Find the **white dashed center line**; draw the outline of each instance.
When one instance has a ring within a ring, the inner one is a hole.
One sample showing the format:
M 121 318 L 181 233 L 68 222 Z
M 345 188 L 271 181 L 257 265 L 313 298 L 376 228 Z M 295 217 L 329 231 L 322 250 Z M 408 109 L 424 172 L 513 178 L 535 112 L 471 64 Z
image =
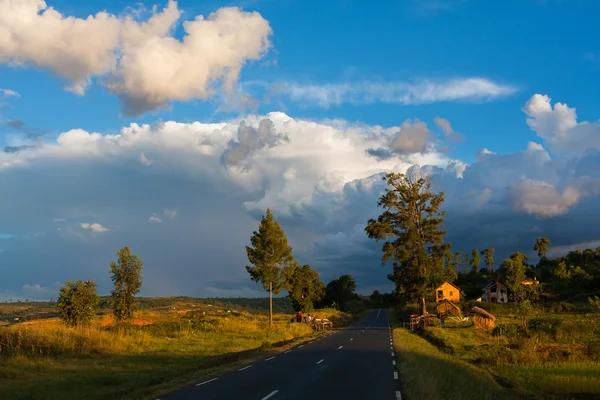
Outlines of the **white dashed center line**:
M 213 379 L 203 382 L 197 384 L 194 386 L 199 386 L 209 383 L 218 379 L 219 378 L 213 378 Z
M 339 346 L 338 349 L 342 349 L 343 346 Z
M 325 360 L 323 359 L 319 360 L 316 364 L 319 364 L 323 362 Z
M 242 368 L 237 371 L 242 371 L 251 367 L 252 367 L 252 365 L 248 365 L 248 366 Z
M 272 392 L 268 395 L 262 398 L 261 400 L 267 400 L 272 397 L 280 391 L 276 390 Z
M 350 341 L 354 340 L 352 339 L 354 338 L 350 338 Z

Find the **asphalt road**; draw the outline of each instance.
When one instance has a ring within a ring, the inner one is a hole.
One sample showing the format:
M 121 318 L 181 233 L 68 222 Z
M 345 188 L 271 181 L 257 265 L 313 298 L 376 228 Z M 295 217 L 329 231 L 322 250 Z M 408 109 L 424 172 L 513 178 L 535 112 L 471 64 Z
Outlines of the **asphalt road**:
M 265 400 L 297 400 L 301 399 L 320 400 L 344 399 L 349 400 L 392 400 L 401 399 L 395 365 L 391 331 L 388 320 L 388 310 L 383 309 L 371 311 L 364 320 L 357 324 L 307 343 L 247 365 L 233 372 L 183 388 L 176 392 L 160 397 L 160 400 L 228 400 L 232 399 Z

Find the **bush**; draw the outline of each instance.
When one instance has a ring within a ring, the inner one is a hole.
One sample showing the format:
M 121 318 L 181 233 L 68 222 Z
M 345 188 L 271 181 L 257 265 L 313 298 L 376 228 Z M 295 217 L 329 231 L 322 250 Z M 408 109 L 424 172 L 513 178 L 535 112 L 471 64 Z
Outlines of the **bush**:
M 572 304 L 567 302 L 562 301 L 560 302 L 552 305 L 551 310 L 556 313 L 567 312 L 568 312 L 572 311 L 574 307 L 573 306 Z
M 89 326 L 96 313 L 96 309 L 99 299 L 96 290 L 96 283 L 90 280 L 83 282 L 79 280 L 76 282 L 68 281 L 60 290 L 59 298 L 57 302 L 57 308 L 60 318 L 66 325 L 73 326 Z

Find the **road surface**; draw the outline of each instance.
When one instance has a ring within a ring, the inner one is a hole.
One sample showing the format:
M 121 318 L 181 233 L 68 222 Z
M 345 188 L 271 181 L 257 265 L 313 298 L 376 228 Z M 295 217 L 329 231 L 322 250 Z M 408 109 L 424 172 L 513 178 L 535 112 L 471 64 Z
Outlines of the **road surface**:
M 176 392 L 160 397 L 160 400 L 229 400 L 234 399 L 255 400 L 331 400 L 335 399 L 354 400 L 394 400 L 401 399 L 395 365 L 395 357 L 392 346 L 392 335 L 388 320 L 388 311 L 384 309 L 371 310 L 365 319 L 357 324 L 278 354 L 264 358 L 242 367 L 236 371 L 199 382 Z

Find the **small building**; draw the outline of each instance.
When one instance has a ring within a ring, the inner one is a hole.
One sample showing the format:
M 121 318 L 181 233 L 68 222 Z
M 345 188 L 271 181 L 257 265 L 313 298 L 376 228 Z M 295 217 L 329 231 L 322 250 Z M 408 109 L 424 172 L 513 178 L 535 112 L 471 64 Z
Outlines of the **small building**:
M 522 280 L 522 285 L 528 286 L 531 285 L 539 285 L 540 282 L 537 279 L 537 277 L 533 277 L 535 278 L 528 278 L 523 281 Z
M 448 300 L 452 302 L 460 302 L 460 289 L 456 286 L 449 282 L 445 282 L 436 289 L 436 302 L 440 302 L 444 300 Z
M 501 303 L 508 303 L 508 299 L 507 288 L 503 284 L 498 281 L 494 281 L 489 283 L 486 287 L 482 289 L 481 302 Z

